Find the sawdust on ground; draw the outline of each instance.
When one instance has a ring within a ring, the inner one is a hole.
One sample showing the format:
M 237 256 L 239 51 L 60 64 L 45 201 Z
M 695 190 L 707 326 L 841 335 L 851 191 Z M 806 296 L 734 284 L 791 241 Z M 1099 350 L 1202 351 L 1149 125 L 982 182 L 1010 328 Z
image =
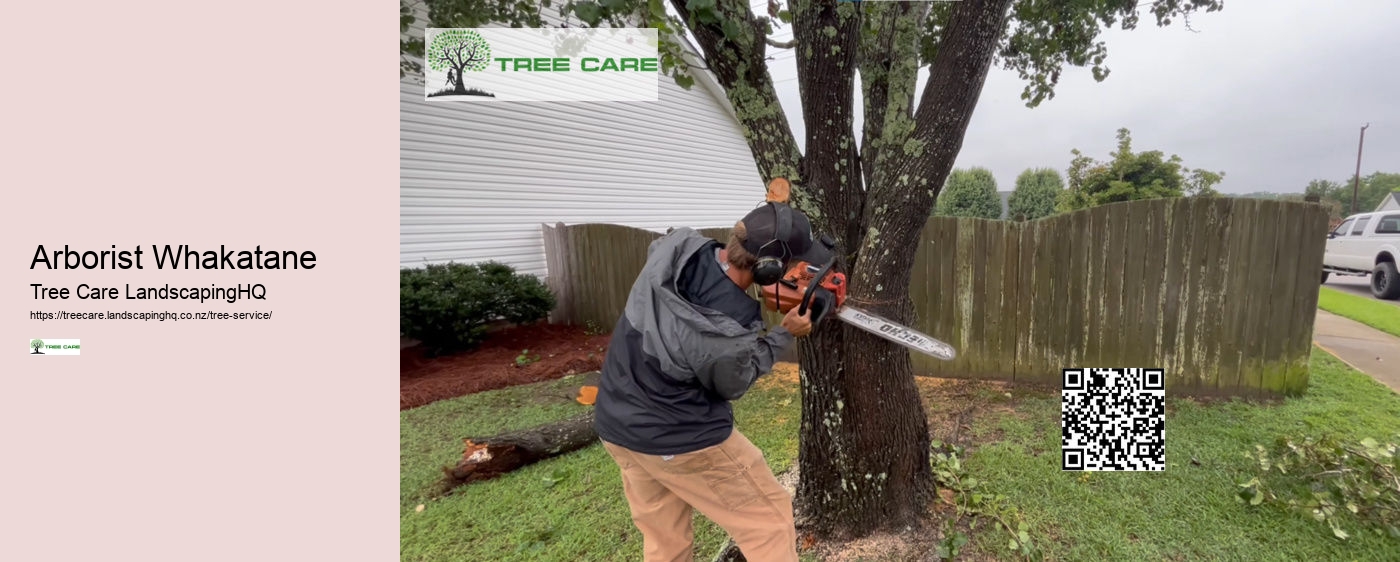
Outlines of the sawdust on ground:
M 1037 387 L 1012 384 L 1008 382 L 915 376 L 915 382 L 926 410 L 932 438 L 971 449 L 982 443 L 998 441 L 1001 437 L 995 433 L 974 438 L 970 429 L 977 418 L 1020 415 L 1016 408 L 1017 397 L 1043 391 Z M 817 542 L 799 529 L 803 550 L 817 555 L 820 560 L 832 562 L 877 561 L 935 561 L 944 519 L 957 516 L 950 490 L 941 490 L 931 503 L 929 515 L 921 529 L 912 529 L 896 533 L 880 533 L 850 541 Z M 771 373 L 759 379 L 754 386 L 776 385 L 795 386 L 800 383 L 799 364 L 790 362 L 775 363 Z M 997 560 L 995 556 L 980 551 L 971 543 L 963 546 L 958 560 L 986 561 Z M 793 466 L 780 477 L 785 488 L 794 494 L 798 476 L 797 466 Z M 961 518 L 955 526 L 959 531 L 970 536 L 983 530 L 972 531 L 967 518 Z
M 939 543 L 943 538 L 943 521 L 955 515 L 955 508 L 946 504 L 939 498 L 931 502 L 928 516 L 922 521 L 922 528 L 909 528 L 901 532 L 884 532 L 853 540 L 816 543 L 811 552 L 824 562 L 936 562 Z M 961 547 L 957 560 L 978 562 L 998 560 L 995 556 L 982 552 L 971 542 Z M 968 519 L 964 518 L 956 524 L 956 530 L 967 536 L 973 535 Z
M 796 386 L 800 383 L 799 364 L 792 362 L 776 362 L 770 373 L 759 378 L 754 384 L 759 387 L 764 388 L 776 385 L 789 386 Z

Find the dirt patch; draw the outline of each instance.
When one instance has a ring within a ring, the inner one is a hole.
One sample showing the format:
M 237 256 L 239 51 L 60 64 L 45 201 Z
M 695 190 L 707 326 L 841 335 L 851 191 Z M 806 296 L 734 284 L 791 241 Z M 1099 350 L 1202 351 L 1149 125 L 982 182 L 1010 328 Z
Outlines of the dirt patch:
M 478 348 L 467 352 L 435 358 L 423 358 L 421 347 L 401 350 L 401 410 L 420 406 L 439 400 L 517 385 L 544 381 L 600 369 L 610 336 L 606 334 L 590 334 L 583 328 L 540 323 L 504 329 L 493 334 Z M 526 360 L 518 364 L 517 360 L 526 349 Z
M 928 417 L 930 432 L 933 439 L 948 444 L 955 444 L 970 450 L 976 444 L 971 442 L 971 429 L 976 417 L 1018 415 L 1015 409 L 1016 386 L 1008 382 L 920 377 L 914 377 Z M 997 441 L 1001 436 L 994 435 L 982 441 Z

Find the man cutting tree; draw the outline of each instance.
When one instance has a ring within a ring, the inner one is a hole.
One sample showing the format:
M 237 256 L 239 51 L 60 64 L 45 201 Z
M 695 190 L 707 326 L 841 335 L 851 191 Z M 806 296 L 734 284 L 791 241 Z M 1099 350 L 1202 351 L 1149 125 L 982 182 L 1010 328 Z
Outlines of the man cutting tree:
M 746 292 L 752 285 L 766 286 L 778 282 L 791 263 L 828 263 L 831 255 L 814 237 L 808 217 L 785 205 L 787 181 L 779 179 L 770 186 L 770 201 L 749 213 L 734 228 L 726 246 L 689 228 L 676 228 L 650 245 L 646 264 L 632 288 L 625 309 L 614 329 L 604 365 L 596 405 L 595 430 L 619 467 L 634 523 L 643 535 L 646 562 L 692 560 L 692 509 L 696 509 L 727 531 L 749 561 L 797 561 L 792 498 L 771 473 L 761 451 L 735 428 L 730 401 L 742 397 L 756 379 L 770 371 L 777 357 L 812 330 L 810 314 L 793 307 L 778 326 L 765 333 L 760 304 Z

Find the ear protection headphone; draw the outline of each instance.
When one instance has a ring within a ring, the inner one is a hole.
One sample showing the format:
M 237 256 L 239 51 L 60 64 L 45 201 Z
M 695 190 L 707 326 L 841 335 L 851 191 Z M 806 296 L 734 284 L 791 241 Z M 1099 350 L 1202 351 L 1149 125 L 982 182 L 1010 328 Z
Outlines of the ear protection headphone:
M 777 283 L 785 272 L 785 265 L 791 254 L 787 242 L 790 232 L 792 219 L 790 207 L 782 203 L 768 202 L 775 212 L 775 238 L 767 242 L 759 249 L 757 261 L 752 270 L 755 284 L 765 286 Z

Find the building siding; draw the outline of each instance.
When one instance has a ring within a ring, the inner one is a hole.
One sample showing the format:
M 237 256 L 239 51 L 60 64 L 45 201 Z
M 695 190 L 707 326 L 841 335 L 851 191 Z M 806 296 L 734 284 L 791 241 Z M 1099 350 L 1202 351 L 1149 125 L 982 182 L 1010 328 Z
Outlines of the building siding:
M 1381 203 L 1374 211 L 1388 211 L 1400 209 L 1400 194 L 1393 193 L 1386 196 Z
M 663 75 L 658 102 L 566 103 L 511 103 L 425 102 L 422 84 L 409 78 L 401 81 L 400 266 L 410 267 L 428 263 L 502 261 L 530 274 L 547 275 L 541 224 L 603 222 L 661 231 L 673 226 L 728 227 L 762 201 L 765 189 L 739 127 L 723 103 L 699 83 L 687 92 Z

